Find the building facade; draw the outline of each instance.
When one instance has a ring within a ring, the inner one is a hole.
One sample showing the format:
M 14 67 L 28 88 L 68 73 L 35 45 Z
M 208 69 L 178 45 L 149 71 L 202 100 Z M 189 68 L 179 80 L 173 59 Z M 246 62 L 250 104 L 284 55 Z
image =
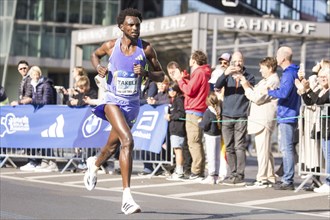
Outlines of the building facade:
M 194 12 L 203 12 L 219 14 L 234 14 L 263 17 L 272 17 L 286 19 L 325 22 L 328 17 L 327 10 L 327 0 L 274 0 L 270 1 L 256 0 L 240 0 L 237 7 L 225 7 L 222 0 L 150 0 L 146 1 L 141 0 L 19 0 L 4 0 L 0 2 L 1 36 L 1 58 L 0 69 L 1 83 L 5 88 L 11 101 L 17 98 L 18 87 L 20 79 L 16 65 L 18 61 L 23 59 L 28 61 L 30 65 L 37 65 L 42 68 L 43 74 L 53 79 L 56 85 L 68 87 L 70 83 L 71 36 L 73 31 L 112 25 L 116 23 L 116 16 L 121 9 L 129 7 L 138 8 L 143 14 L 144 19 L 157 18 L 177 15 Z M 82 45 L 83 61 L 81 65 L 87 69 L 91 78 L 96 74 L 91 65 L 89 59 L 91 53 L 99 44 L 89 45 Z M 166 65 L 166 53 L 160 49 L 159 59 L 165 58 L 163 65 Z M 185 53 L 190 53 L 190 49 L 184 48 Z M 180 56 L 176 49 L 173 55 Z M 161 37 L 158 41 L 162 41 Z

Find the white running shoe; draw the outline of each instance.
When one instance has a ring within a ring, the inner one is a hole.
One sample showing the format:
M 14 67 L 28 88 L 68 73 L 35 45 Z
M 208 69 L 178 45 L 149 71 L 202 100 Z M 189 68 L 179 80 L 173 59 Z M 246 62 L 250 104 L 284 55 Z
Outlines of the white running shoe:
M 184 179 L 184 175 L 183 174 L 179 174 L 175 172 L 172 174 L 172 175 L 165 179 L 175 181 L 180 181 Z
M 319 193 L 330 193 L 330 186 L 325 183 L 320 187 L 318 188 L 314 188 L 314 192 Z
M 215 178 L 215 176 L 209 176 L 211 175 L 208 176 L 200 181 L 201 184 L 212 184 L 210 185 L 216 184 L 216 180 L 218 177 Z
M 141 209 L 139 205 L 137 205 L 133 199 L 134 198 L 129 198 L 131 199 L 127 199 L 124 203 L 124 200 L 122 204 L 121 210 L 125 215 L 134 214 L 132 213 L 137 213 L 141 212 Z
M 87 164 L 87 171 L 85 172 L 84 179 L 84 184 L 87 190 L 91 191 L 92 190 L 95 188 L 97 182 L 97 178 L 96 173 L 92 171 L 93 166 L 95 166 L 96 158 L 94 155 L 93 157 L 89 157 L 86 162 Z
M 35 166 L 31 163 L 30 162 L 25 165 L 20 167 L 20 170 L 23 171 L 34 171 L 36 168 L 36 166 Z

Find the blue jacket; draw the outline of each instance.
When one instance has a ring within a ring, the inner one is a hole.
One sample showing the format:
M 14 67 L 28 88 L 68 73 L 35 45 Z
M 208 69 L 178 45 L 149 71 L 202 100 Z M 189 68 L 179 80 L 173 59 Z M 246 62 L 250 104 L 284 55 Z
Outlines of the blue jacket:
M 280 87 L 275 90 L 269 90 L 267 94 L 273 97 L 278 98 L 278 102 L 277 117 L 278 123 L 296 123 L 298 120 L 297 116 L 299 115 L 299 111 L 301 103 L 301 99 L 297 92 L 294 82 L 298 75 L 297 75 L 299 68 L 296 64 L 292 64 L 283 70 L 282 76 L 280 80 Z

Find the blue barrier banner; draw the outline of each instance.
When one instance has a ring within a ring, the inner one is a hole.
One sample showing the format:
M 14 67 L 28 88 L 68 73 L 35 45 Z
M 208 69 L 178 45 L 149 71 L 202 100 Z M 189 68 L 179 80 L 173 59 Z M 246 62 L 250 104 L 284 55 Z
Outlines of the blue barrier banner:
M 155 106 L 151 105 L 142 105 L 137 120 L 132 129 L 132 133 L 134 138 L 134 149 L 138 149 L 147 150 L 155 153 L 159 153 L 166 136 L 168 124 L 164 117 L 168 110 L 168 105 L 159 105 Z
M 1 147 L 8 148 L 70 148 L 74 147 L 91 148 L 103 147 L 107 141 L 111 127 L 110 123 L 95 116 L 92 112 L 90 107 L 85 107 L 75 108 L 62 105 L 46 105 L 42 106 L 24 105 L 20 105 L 15 107 L 9 106 L 0 106 L 1 123 L 0 136 Z M 164 139 L 167 129 L 167 123 L 164 119 L 164 106 L 153 107 L 148 105 L 143 105 L 140 110 L 140 114 L 136 123 L 137 127 L 137 134 L 151 134 L 146 136 L 140 135 L 134 136 L 135 148 L 138 149 L 150 150 L 156 153 L 160 152 L 161 146 L 156 139 Z M 151 128 L 158 131 L 156 135 L 149 131 Z M 165 122 L 165 126 L 160 122 Z

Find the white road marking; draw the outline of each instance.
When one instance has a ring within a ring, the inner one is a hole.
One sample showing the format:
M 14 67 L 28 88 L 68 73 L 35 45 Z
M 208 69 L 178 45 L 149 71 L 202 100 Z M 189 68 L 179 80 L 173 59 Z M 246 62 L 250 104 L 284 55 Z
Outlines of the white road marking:
M 246 205 L 250 206 L 259 205 L 270 203 L 273 203 L 287 201 L 303 199 L 318 197 L 324 196 L 326 194 L 316 193 L 313 193 L 309 194 L 304 194 L 292 196 L 281 197 L 277 198 L 270 199 L 254 200 L 240 203 L 236 203 L 236 204 L 241 205 Z
M 167 196 L 179 198 L 186 197 L 202 195 L 212 194 L 221 193 L 235 192 L 240 191 L 256 190 L 258 188 L 253 188 L 241 187 L 239 188 L 236 187 L 228 189 L 210 190 L 194 192 L 185 193 L 175 194 L 171 194 Z M 259 187 L 258 189 L 260 189 Z

